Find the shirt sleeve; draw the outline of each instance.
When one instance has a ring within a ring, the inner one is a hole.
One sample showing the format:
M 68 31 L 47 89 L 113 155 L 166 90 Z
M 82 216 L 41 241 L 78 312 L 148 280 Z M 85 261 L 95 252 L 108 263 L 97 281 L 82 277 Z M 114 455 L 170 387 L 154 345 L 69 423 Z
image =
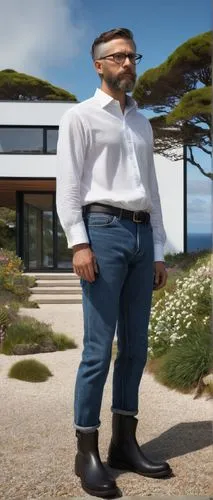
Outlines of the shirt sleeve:
M 153 229 L 154 251 L 154 261 L 164 261 L 164 248 L 166 240 L 166 233 L 164 227 L 162 213 L 161 205 L 157 180 L 154 160 L 153 143 L 153 132 L 151 126 L 149 122 L 150 127 L 151 137 L 150 165 L 150 187 L 151 199 L 153 207 L 152 211 L 150 215 L 151 219 L 151 224 Z
M 59 133 L 57 146 L 56 173 L 56 203 L 58 216 L 63 229 L 67 238 L 68 248 L 72 248 L 75 245 L 89 242 L 84 222 L 82 217 L 82 213 L 80 187 L 84 164 L 87 144 L 86 143 L 86 133 L 84 125 L 81 118 L 76 112 L 68 111 L 62 117 L 59 127 Z

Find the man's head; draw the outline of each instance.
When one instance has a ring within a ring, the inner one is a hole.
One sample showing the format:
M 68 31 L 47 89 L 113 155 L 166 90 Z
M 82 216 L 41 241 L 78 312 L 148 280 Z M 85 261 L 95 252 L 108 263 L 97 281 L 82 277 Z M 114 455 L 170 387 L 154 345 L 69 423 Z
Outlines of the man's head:
M 125 28 L 117 28 L 103 33 L 97 38 L 94 40 L 91 51 L 92 57 L 97 71 L 102 81 L 104 81 L 111 90 L 121 90 L 125 92 L 128 92 L 132 91 L 136 80 L 136 72 L 135 67 L 136 63 L 140 61 L 141 56 L 136 54 L 136 45 L 134 41 L 132 32 Z

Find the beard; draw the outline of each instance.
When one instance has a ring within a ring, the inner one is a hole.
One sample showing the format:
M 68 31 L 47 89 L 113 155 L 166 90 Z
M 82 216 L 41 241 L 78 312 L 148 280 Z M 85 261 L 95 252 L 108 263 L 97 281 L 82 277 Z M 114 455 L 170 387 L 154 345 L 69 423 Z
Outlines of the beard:
M 134 73 L 130 73 L 126 74 L 117 76 L 116 77 L 111 74 L 105 75 L 103 77 L 104 80 L 107 84 L 110 89 L 115 90 L 120 90 L 126 92 L 130 92 L 133 90 L 136 80 L 136 74 Z

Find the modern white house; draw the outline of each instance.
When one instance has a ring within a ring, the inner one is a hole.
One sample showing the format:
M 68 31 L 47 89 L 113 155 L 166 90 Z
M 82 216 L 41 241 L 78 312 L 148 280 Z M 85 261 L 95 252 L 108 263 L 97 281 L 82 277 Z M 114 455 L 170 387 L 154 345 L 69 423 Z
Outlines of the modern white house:
M 25 271 L 59 271 L 72 270 L 70 252 L 67 248 L 66 239 L 57 216 L 55 199 L 56 181 L 56 152 L 59 121 L 65 111 L 77 103 L 52 101 L 42 102 L 33 102 L 21 101 L 0 101 L 0 206 L 16 209 L 17 216 L 16 231 L 16 238 L 17 254 L 24 260 Z M 166 252 L 176 253 L 184 251 L 186 246 L 186 204 L 185 195 L 186 191 L 184 169 L 184 160 L 173 162 L 161 156 L 155 155 L 155 162 L 161 200 L 165 228 L 167 235 Z

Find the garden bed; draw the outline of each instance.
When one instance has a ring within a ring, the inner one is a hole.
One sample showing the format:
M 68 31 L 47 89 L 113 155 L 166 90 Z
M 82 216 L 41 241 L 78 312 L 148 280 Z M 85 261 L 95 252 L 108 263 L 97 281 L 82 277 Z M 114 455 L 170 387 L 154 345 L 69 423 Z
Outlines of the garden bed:
M 51 326 L 45 323 L 29 317 L 18 315 L 19 307 L 38 307 L 38 305 L 29 301 L 30 289 L 35 282 L 34 278 L 27 276 L 23 273 L 23 265 L 21 259 L 13 252 L 2 250 L 0 252 L 0 353 L 10 355 L 17 355 L 34 354 L 44 352 L 51 352 L 73 348 L 77 347 L 74 341 L 63 334 L 57 334 L 53 332 Z

